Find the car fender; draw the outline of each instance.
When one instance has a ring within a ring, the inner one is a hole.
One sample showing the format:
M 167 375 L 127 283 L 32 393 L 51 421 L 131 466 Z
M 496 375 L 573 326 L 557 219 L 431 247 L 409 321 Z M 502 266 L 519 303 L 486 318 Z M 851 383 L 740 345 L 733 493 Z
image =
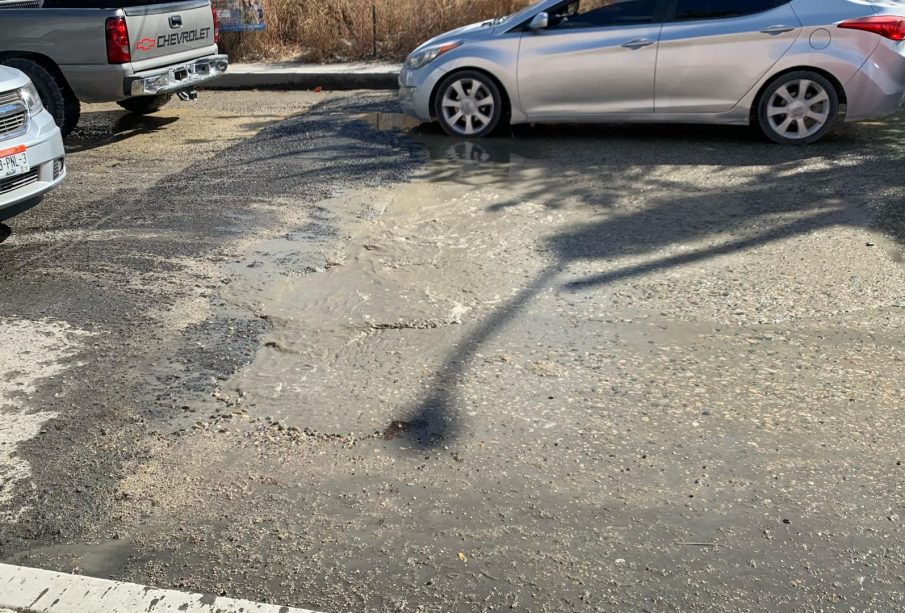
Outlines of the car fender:
M 455 71 L 473 69 L 489 73 L 502 85 L 510 103 L 513 123 L 518 123 L 527 120 L 521 110 L 517 77 L 518 48 L 521 35 L 514 35 L 502 41 L 498 38 L 492 40 L 492 44 L 482 44 L 481 42 L 469 43 L 440 57 L 432 64 L 433 68 L 423 82 L 423 87 L 433 93 L 440 81 L 448 74 Z
M 845 86 L 860 70 L 881 43 L 879 37 L 865 36 L 861 33 L 835 28 L 807 28 L 799 38 L 765 75 L 751 88 L 730 113 L 749 116 L 760 93 L 767 84 L 778 75 L 791 70 L 814 68 L 829 74 L 843 87 L 842 95 L 848 98 Z M 825 44 L 825 48 L 816 48 Z

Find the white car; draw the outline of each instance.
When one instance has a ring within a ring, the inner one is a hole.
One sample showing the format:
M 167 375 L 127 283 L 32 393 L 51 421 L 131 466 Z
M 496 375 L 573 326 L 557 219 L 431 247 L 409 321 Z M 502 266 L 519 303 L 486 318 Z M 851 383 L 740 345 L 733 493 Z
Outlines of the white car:
M 61 133 L 50 114 L 46 111 L 34 86 L 24 74 L 16 69 L 0 66 L 0 222 L 30 208 L 39 203 L 43 195 L 58 185 L 66 176 L 65 154 Z

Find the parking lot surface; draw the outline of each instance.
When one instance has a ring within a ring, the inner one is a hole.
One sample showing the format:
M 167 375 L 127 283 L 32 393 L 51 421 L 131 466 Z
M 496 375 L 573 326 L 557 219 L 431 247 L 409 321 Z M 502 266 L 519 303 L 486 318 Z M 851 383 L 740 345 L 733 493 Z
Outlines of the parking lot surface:
M 7 340 L 0 349 L 0 559 L 20 565 L 327 611 L 896 610 L 903 606 L 902 390 L 905 295 L 902 117 L 840 128 L 823 143 L 802 149 L 768 145 L 747 129 L 695 127 L 524 127 L 511 136 L 464 143 L 403 119 L 391 97 L 372 94 L 220 92 L 139 120 L 107 107 L 88 108 L 85 124 L 70 141 L 70 180 L 39 207 L 11 221 L 0 248 L 0 321 Z

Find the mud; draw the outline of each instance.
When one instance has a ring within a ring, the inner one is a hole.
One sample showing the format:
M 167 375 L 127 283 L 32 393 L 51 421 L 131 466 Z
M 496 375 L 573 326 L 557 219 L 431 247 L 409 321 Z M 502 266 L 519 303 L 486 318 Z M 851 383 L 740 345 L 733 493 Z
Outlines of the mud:
M 56 412 L 46 411 L 29 412 L 27 398 L 35 393 L 38 382 L 51 377 L 60 377 L 68 367 L 67 360 L 77 353 L 88 335 L 63 323 L 45 320 L 41 321 L 11 320 L 0 319 L 0 326 L 13 342 L 4 343 L 0 355 L 0 504 L 6 509 L 2 517 L 3 522 L 14 523 L 29 508 L 11 504 L 18 487 L 30 487 L 31 468 L 28 461 L 16 454 L 16 446 L 47 431 L 42 426 L 58 416 Z
M 858 165 L 857 158 L 826 151 L 801 159 L 728 132 L 716 156 L 654 139 L 657 148 L 628 160 L 599 146 L 612 132 L 483 142 L 454 143 L 428 129 L 408 133 L 424 162 L 409 182 L 345 192 L 318 205 L 340 230 L 316 241 L 289 236 L 257 246 L 235 266 L 223 297 L 273 324 L 254 360 L 222 386 L 250 415 L 279 425 L 250 430 L 240 425 L 159 453 L 171 461 L 151 470 L 146 483 L 202 455 L 188 499 L 230 499 L 228 539 L 209 529 L 222 510 L 197 523 L 202 545 L 177 547 L 174 558 L 220 569 L 234 565 L 237 543 L 268 534 L 252 563 L 268 587 L 247 578 L 239 582 L 257 595 L 272 593 L 327 610 L 478 610 L 519 607 L 535 610 L 617 610 L 644 602 L 650 607 L 782 608 L 808 601 L 877 603 L 896 596 L 895 583 L 878 579 L 868 597 L 849 555 L 878 546 L 861 508 L 862 480 L 847 505 L 839 504 L 841 477 L 868 460 L 880 484 L 893 465 L 882 458 L 895 443 L 874 430 L 870 446 L 852 448 L 851 431 L 877 407 L 894 407 L 900 394 L 895 380 L 877 377 L 891 346 L 866 331 L 878 325 L 897 331 L 900 267 L 888 254 L 899 247 L 869 229 L 875 199 L 839 198 L 840 183 L 825 181 Z M 366 122 L 393 131 L 409 127 L 391 115 Z M 161 516 L 196 507 L 177 495 Z M 189 585 L 216 588 L 227 583 L 190 574 Z M 278 570 L 303 554 L 303 577 Z M 734 156 L 721 149 L 738 137 L 745 152 Z M 210 482 L 210 461 L 231 472 Z M 810 201 L 802 206 L 800 177 L 807 177 Z M 844 534 L 863 543 L 854 550 L 837 540 Z M 165 544 L 151 529 L 139 542 Z M 305 251 L 313 244 L 325 255 L 318 261 Z M 817 475 L 830 463 L 837 477 Z M 320 432 L 318 441 L 291 432 Z M 813 514 L 817 500 L 835 501 Z M 815 569 L 799 577 L 791 568 Z
M 75 529 L 64 520 L 31 516 L 28 533 L 3 540 L 6 559 L 160 585 L 334 611 L 571 610 L 737 610 L 896 609 L 901 598 L 901 424 L 903 289 L 899 117 L 872 125 L 844 127 L 819 146 L 796 150 L 766 145 L 746 130 L 687 127 L 539 127 L 480 143 L 454 142 L 430 127 L 414 127 L 384 98 L 355 95 L 334 99 L 213 154 L 208 168 L 256 167 L 255 181 L 178 169 L 163 185 L 185 187 L 184 204 L 217 201 L 191 224 L 194 237 L 214 233 L 220 244 L 164 261 L 175 269 L 142 284 L 165 298 L 167 308 L 140 302 L 147 328 L 111 340 L 137 343 L 159 334 L 167 343 L 121 360 L 140 373 L 131 415 L 144 421 L 109 432 L 140 451 L 76 471 L 87 476 L 115 466 L 114 477 L 80 495 L 48 495 L 46 502 L 80 513 L 89 494 L 105 504 Z M 130 229 L 123 242 L 159 236 L 161 228 Z M 31 481 L 43 488 L 50 478 L 37 468 Z M 32 465 L 45 448 L 37 444 L 26 453 Z

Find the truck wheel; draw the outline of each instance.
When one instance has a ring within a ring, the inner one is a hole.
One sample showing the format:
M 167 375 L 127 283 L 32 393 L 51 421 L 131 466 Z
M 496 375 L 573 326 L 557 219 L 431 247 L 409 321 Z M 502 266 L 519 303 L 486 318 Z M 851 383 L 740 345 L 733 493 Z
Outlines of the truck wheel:
M 119 106 L 132 113 L 143 115 L 153 113 L 159 110 L 171 100 L 173 94 L 163 94 L 154 96 L 144 96 L 126 99 L 118 102 Z
M 68 136 L 75 128 L 79 120 L 81 110 L 79 101 L 71 91 L 61 76 L 57 76 L 42 65 L 32 60 L 24 58 L 13 58 L 3 61 L 3 64 L 19 70 L 26 74 L 31 80 L 35 86 L 45 107 L 52 116 L 64 136 Z

